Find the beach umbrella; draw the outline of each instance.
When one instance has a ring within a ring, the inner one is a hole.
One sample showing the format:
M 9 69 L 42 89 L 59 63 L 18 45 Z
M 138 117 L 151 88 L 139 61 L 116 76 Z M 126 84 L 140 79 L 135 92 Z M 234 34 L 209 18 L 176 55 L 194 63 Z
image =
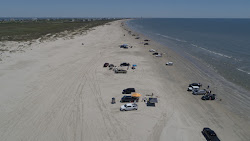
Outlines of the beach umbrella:
M 130 96 L 135 97 L 141 97 L 141 94 L 137 93 L 134 93 Z

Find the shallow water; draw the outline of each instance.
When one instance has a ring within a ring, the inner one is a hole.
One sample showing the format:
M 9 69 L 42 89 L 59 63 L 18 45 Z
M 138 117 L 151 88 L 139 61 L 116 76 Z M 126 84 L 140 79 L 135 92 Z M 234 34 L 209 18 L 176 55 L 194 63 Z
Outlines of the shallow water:
M 250 90 L 250 19 L 137 19 L 128 21 L 127 24 L 130 28 L 151 38 L 167 46 L 182 55 L 187 59 L 192 59 L 187 56 L 189 55 L 194 56 L 200 60 L 210 65 L 222 76 L 228 80 L 249 90 Z

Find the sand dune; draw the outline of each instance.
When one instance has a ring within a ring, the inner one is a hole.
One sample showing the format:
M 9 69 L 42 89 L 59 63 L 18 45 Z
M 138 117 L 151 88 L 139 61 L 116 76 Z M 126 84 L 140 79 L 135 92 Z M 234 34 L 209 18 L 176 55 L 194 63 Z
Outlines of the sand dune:
M 234 105 L 227 104 L 226 99 L 221 101 L 202 101 L 199 96 L 194 96 L 186 90 L 188 84 L 194 81 L 202 82 L 205 86 L 212 83 L 208 76 L 194 67 L 186 61 L 169 50 L 167 55 L 160 58 L 153 57 L 147 50 L 151 48 L 160 49 L 160 45 L 153 42 L 148 46 L 144 47 L 140 40 L 136 40 L 120 27 L 122 21 L 117 21 L 109 25 L 97 27 L 86 35 L 75 37 L 75 39 L 59 40 L 52 42 L 43 43 L 29 51 L 12 57 L 14 58 L 0 65 L 0 141 L 7 141 L 23 140 L 38 141 L 109 141 L 148 140 L 195 141 L 206 140 L 201 133 L 202 127 L 209 127 L 215 130 L 221 140 L 244 141 L 250 140 L 249 105 L 248 97 L 243 101 L 241 97 L 237 100 L 246 105 L 244 109 L 240 109 L 238 114 L 234 109 Z M 119 101 L 122 96 L 122 89 L 133 87 L 144 96 L 152 93 L 158 97 L 159 103 L 154 107 L 147 107 L 141 100 L 138 104 L 140 108 L 136 111 L 131 111 L 121 112 L 118 108 L 122 105 Z M 138 67 L 134 70 L 129 69 L 127 74 L 115 74 L 114 72 L 102 67 L 105 62 L 112 63 L 118 65 L 123 62 L 128 62 L 131 64 L 137 64 Z M 127 49 L 121 49 L 117 46 L 126 42 L 134 47 Z M 175 62 L 175 65 L 167 67 L 164 65 L 167 60 Z M 110 104 L 112 96 L 116 98 L 116 104 Z M 222 88 L 221 92 L 225 92 Z

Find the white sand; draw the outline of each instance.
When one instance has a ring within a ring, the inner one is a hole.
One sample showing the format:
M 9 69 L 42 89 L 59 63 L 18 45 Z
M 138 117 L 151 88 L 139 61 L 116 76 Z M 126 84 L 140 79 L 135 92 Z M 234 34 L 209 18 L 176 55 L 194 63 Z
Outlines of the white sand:
M 195 69 L 184 60 L 172 53 L 170 58 L 155 58 L 147 50 L 153 46 L 143 47 L 139 40 L 135 40 L 133 36 L 129 36 L 125 30 L 120 27 L 120 21 L 116 21 L 109 25 L 101 26 L 90 32 L 86 35 L 77 37 L 74 39 L 60 40 L 40 44 L 30 50 L 20 54 L 14 55 L 8 60 L 0 63 L 0 141 L 64 141 L 116 141 L 121 140 L 126 141 L 130 140 L 141 141 L 151 140 L 174 141 L 186 140 L 191 141 L 198 141 L 205 140 L 200 131 L 205 127 L 210 127 L 216 132 L 221 140 L 239 141 L 242 140 L 246 141 L 250 140 L 250 126 L 248 111 L 244 111 L 250 107 L 239 111 L 243 114 L 238 114 L 232 110 L 233 105 L 225 104 L 224 99 L 221 101 L 202 101 L 199 96 L 194 96 L 190 93 L 186 91 L 187 85 L 193 81 L 197 80 L 205 85 L 210 83 L 209 77 Z M 154 93 L 158 98 L 159 103 L 154 107 L 147 107 L 143 102 L 139 102 L 139 109 L 136 111 L 129 111 L 123 112 L 119 111 L 119 107 L 124 104 L 119 102 L 122 90 L 129 87 L 133 87 L 144 96 L 148 94 Z M 116 74 L 107 68 L 102 68 L 105 61 L 117 65 L 123 62 L 127 62 L 138 65 L 137 69 L 133 70 L 129 69 L 127 74 Z M 125 49 L 121 49 L 117 46 L 124 43 L 134 46 L 133 48 Z M 168 61 L 174 61 L 174 66 L 165 66 L 164 63 Z M 110 104 L 112 96 L 116 98 L 116 104 Z M 249 106 L 249 101 L 242 101 L 242 103 Z

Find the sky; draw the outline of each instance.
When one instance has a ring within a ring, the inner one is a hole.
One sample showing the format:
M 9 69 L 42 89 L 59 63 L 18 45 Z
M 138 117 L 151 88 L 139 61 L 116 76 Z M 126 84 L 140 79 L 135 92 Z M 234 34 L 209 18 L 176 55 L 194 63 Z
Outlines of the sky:
M 132 17 L 155 18 L 250 18 L 250 0 L 0 0 L 0 17 Z

